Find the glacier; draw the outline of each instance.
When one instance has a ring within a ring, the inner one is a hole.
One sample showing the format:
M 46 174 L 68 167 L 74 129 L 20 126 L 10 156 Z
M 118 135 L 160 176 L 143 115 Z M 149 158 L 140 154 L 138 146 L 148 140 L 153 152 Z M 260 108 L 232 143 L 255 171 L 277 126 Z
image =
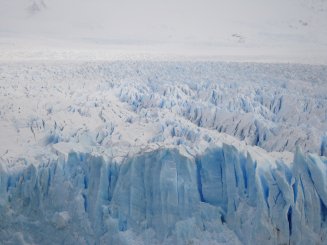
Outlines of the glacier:
M 0 236 L 3 244 L 199 244 L 204 242 L 210 244 L 325 244 L 327 240 L 327 191 L 326 187 L 327 159 L 313 154 L 304 155 L 299 148 L 294 155 L 293 165 L 289 166 L 281 162 L 266 164 L 260 164 L 250 152 L 240 152 L 233 146 L 225 144 L 221 147 L 209 149 L 201 155 L 191 156 L 178 149 L 161 149 L 126 158 L 123 163 L 118 164 L 114 160 L 88 154 L 72 152 L 65 156 L 59 156 L 58 161 L 42 162 L 38 166 L 30 165 L 17 171 L 8 171 L 2 167 L 0 182 L 0 211 L 1 223 Z
M 219 245 L 327 245 L 327 0 L 231 0 L 173 1 L 127 0 L 121 1 L 99 0 L 0 0 L 0 245 L 151 245 L 194 245 L 198 244 Z
M 24 134 L 25 139 L 40 145 L 38 141 L 75 142 L 82 138 L 92 137 L 90 145 L 100 146 L 111 144 L 107 141 L 117 142 L 119 137 L 128 144 L 145 145 L 156 142 L 167 142 L 168 138 L 181 141 L 185 144 L 197 141 L 200 136 L 197 130 L 208 129 L 211 135 L 215 131 L 230 135 L 250 145 L 256 145 L 270 152 L 295 152 L 297 144 L 306 152 L 315 153 L 326 156 L 327 119 L 326 86 L 327 68 L 323 65 L 237 63 L 206 61 L 151 61 L 75 62 L 35 61 L 31 64 L 24 62 L 2 63 L 0 69 L 2 75 L 1 90 L 1 123 L 15 131 L 20 130 L 19 135 Z M 145 136 L 135 137 L 135 141 L 146 138 L 146 142 L 138 143 L 131 141 L 131 136 L 125 137 L 117 125 L 128 127 L 144 124 L 156 126 L 147 139 Z M 1 148 L 0 152 L 7 152 L 8 142 Z M 19 148 L 15 142 L 15 151 Z M 111 139 L 118 133 L 116 139 Z M 34 113 L 37 108 L 39 113 Z
M 96 62 L 66 61 L 0 62 L 0 244 L 239 244 L 327 244 L 327 239 L 327 96 L 327 67 L 323 65 L 243 63 L 207 61 L 94 61 Z

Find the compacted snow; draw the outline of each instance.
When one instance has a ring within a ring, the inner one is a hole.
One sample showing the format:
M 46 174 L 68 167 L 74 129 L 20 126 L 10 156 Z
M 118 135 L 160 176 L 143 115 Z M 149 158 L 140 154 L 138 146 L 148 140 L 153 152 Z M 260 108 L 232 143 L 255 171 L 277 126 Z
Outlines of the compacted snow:
M 0 87 L 0 236 L 2 244 L 261 244 L 325 244 L 327 240 L 327 134 L 327 67 L 322 65 L 237 63 L 207 61 L 160 61 L 125 60 L 88 62 L 66 61 L 30 61 L 1 62 L 0 67 L 1 80 Z

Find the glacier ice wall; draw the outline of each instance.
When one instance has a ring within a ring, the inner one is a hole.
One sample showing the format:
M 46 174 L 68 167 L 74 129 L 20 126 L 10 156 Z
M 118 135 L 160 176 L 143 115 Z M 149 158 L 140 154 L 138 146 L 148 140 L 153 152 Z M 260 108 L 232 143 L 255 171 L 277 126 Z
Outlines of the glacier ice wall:
M 251 154 L 238 151 L 234 146 L 225 144 L 221 147 L 208 149 L 205 153 L 193 157 L 182 153 L 177 149 L 160 149 L 126 158 L 123 163 L 117 164 L 114 160 L 88 154 L 72 152 L 53 161 L 47 161 L 38 165 L 26 164 L 25 168 L 14 171 L 0 166 L 0 239 L 3 244 L 197 244 L 201 243 L 216 244 L 327 244 L 327 159 L 313 154 L 305 155 L 298 149 L 295 154 L 293 164 L 289 166 L 281 162 L 266 165 L 258 163 Z

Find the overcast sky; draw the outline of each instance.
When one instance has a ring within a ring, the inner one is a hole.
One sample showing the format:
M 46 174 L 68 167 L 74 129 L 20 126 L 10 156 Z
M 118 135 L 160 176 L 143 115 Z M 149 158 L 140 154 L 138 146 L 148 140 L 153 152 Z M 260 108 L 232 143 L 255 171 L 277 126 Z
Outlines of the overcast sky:
M 302 50 L 309 52 L 314 49 L 316 53 L 321 53 L 327 49 L 327 0 L 188 0 L 109 0 L 0 0 L 0 38 L 17 37 L 27 37 L 36 39 L 44 37 L 63 40 L 80 40 L 102 44 L 170 44 L 203 46 L 217 48 L 221 47 L 254 48 L 266 50 L 284 47 L 282 51 L 296 53 Z

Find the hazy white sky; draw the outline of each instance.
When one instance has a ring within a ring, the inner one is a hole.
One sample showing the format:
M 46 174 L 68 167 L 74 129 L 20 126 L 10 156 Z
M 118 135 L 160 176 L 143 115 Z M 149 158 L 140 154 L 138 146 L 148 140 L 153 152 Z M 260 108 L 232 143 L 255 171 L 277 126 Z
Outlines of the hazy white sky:
M 204 46 L 208 48 L 234 47 L 238 49 L 242 47 L 266 50 L 276 48 L 295 53 L 305 49 L 308 54 L 312 51 L 319 53 L 327 49 L 327 0 L 321 0 L 182 0 L 43 0 L 0 0 L 0 38 L 19 37 L 39 39 L 44 37 L 53 39 L 66 40 L 81 40 L 105 45 L 106 44 L 170 44 Z

